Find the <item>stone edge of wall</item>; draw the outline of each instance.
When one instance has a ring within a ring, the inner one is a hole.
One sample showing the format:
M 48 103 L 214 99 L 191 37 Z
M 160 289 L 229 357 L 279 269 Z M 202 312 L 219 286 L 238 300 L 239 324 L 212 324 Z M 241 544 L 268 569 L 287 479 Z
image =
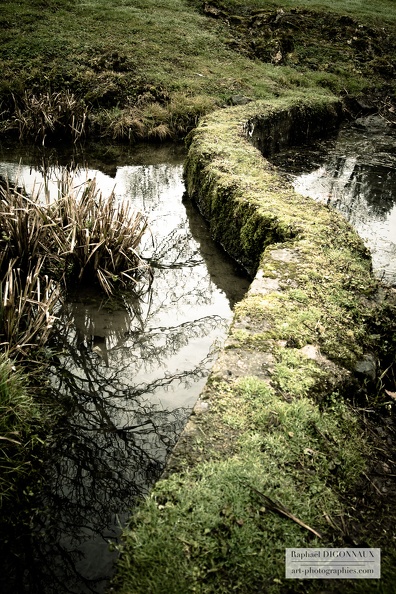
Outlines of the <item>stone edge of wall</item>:
M 329 225 L 339 233 L 339 241 L 352 245 L 352 254 L 371 277 L 371 261 L 363 242 L 340 215 L 308 199 L 301 202 L 301 197 L 289 208 L 296 196 L 291 187 L 279 180 L 275 170 L 263 155 L 322 136 L 339 125 L 343 118 L 341 102 L 325 97 L 313 101 L 300 101 L 258 102 L 213 113 L 204 119 L 191 135 L 189 151 L 185 165 L 186 194 L 196 203 L 209 224 L 213 237 L 255 277 L 244 300 L 263 299 L 274 294 L 278 295 L 288 286 L 298 286 L 302 281 L 295 282 L 296 268 L 304 268 L 304 261 L 310 249 L 317 250 L 316 218 L 323 217 L 322 225 Z M 200 420 L 210 408 L 212 379 L 232 382 L 241 377 L 254 376 L 270 384 L 274 358 L 270 350 L 244 348 L 237 336 L 241 330 L 248 337 L 263 328 L 251 315 L 246 320 L 242 308 L 234 316 L 225 345 L 219 355 L 206 384 L 194 407 L 188 422 L 166 464 L 163 479 L 189 464 L 189 446 L 200 437 Z M 315 362 L 326 374 L 323 390 L 335 390 L 339 386 L 353 382 L 354 372 L 363 360 L 372 373 L 376 363 L 372 353 L 352 352 L 352 363 L 345 366 L 327 357 L 315 341 L 309 341 L 298 350 L 305 359 Z M 274 336 L 272 341 L 276 348 L 288 348 L 287 340 Z M 326 278 L 326 268 L 317 271 Z M 340 335 L 340 350 L 344 346 Z M 351 340 L 347 348 L 351 354 Z M 311 210 L 309 218 L 304 217 Z

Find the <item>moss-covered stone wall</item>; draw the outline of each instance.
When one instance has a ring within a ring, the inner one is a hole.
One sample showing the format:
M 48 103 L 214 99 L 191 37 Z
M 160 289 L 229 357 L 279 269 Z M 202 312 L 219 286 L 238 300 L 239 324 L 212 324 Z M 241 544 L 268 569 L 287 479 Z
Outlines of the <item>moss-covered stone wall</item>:
M 367 489 L 361 487 L 372 453 L 358 415 L 349 405 L 360 390 L 359 363 L 370 360 L 375 369 L 374 341 L 369 324 L 380 304 L 377 298 L 378 285 L 372 275 L 370 258 L 361 240 L 340 214 L 299 195 L 280 178 L 252 141 L 269 153 L 286 142 L 297 141 L 336 123 L 340 115 L 339 102 L 320 96 L 313 102 L 295 99 L 230 108 L 207 116 L 192 134 L 185 170 L 186 191 L 208 220 L 214 237 L 255 276 L 247 295 L 235 306 L 234 317 L 225 345 L 168 463 L 164 475 L 135 512 L 125 533 L 114 589 L 121 594 L 184 594 L 196 592 L 203 594 L 306 592 L 315 594 L 323 590 L 321 580 L 308 580 L 303 584 L 284 580 L 284 560 L 286 547 L 349 546 L 364 538 L 368 546 L 383 546 L 384 531 L 367 529 L 369 510 L 358 519 L 358 508 L 366 501 Z M 373 579 L 342 583 L 344 592 L 377 592 Z M 394 567 L 394 551 L 391 547 L 383 557 L 383 567 Z M 328 590 L 338 592 L 339 580 L 326 580 Z M 283 508 L 305 523 L 305 528 L 281 512 Z M 354 589 L 356 582 L 364 582 L 362 591 Z M 384 577 L 384 589 L 393 582 Z
M 252 144 L 259 149 L 266 158 L 287 147 L 300 145 L 318 138 L 322 138 L 339 126 L 344 116 L 342 103 L 336 99 L 311 105 L 294 105 L 282 110 L 268 112 L 260 110 L 245 123 L 245 130 Z
M 325 401 L 334 390 L 346 393 L 359 389 L 355 371 L 367 357 L 375 362 L 367 323 L 373 313 L 377 284 L 372 274 L 370 256 L 361 239 L 341 215 L 323 205 L 295 193 L 292 187 L 279 177 L 275 168 L 262 154 L 270 155 L 286 146 L 297 145 L 333 131 L 343 119 L 342 104 L 337 100 L 319 96 L 315 102 L 299 101 L 259 102 L 214 113 L 204 119 L 191 136 L 185 171 L 186 191 L 208 220 L 213 235 L 233 257 L 246 267 L 254 276 L 249 292 L 237 306 L 227 342 L 212 373 L 212 379 L 220 377 L 230 382 L 245 376 L 259 377 L 283 390 L 283 380 L 273 371 L 277 364 L 284 365 L 293 387 L 292 393 L 314 393 L 318 401 Z M 196 414 L 201 415 L 203 409 L 199 400 L 185 434 L 189 438 Z M 179 446 L 186 452 L 182 436 Z

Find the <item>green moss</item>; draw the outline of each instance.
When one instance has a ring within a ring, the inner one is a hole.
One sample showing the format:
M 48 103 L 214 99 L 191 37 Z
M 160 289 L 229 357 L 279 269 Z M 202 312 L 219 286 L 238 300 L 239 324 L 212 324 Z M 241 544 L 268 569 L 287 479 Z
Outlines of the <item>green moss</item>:
M 283 340 L 291 347 L 301 348 L 308 344 L 319 344 L 322 353 L 334 361 L 350 369 L 362 355 L 364 350 L 371 346 L 366 322 L 372 315 L 370 308 L 360 300 L 359 295 L 355 296 L 345 290 L 308 284 L 304 292 L 299 289 L 284 290 L 283 292 L 274 292 L 264 296 L 249 296 L 236 307 L 236 315 L 243 317 L 248 316 L 266 321 L 266 328 L 259 332 L 261 341 L 276 340 Z M 235 334 L 236 339 L 241 340 L 240 332 Z M 245 335 L 247 342 L 254 339 Z
M 176 592 L 228 593 L 234 589 L 242 593 L 254 592 L 264 588 L 266 592 L 279 593 L 284 587 L 284 556 L 286 547 L 321 546 L 330 542 L 325 517 L 346 513 L 336 490 L 341 494 L 359 475 L 364 468 L 363 451 L 365 444 L 347 407 L 338 402 L 324 414 L 309 399 L 301 398 L 290 403 L 280 399 L 275 390 L 255 377 L 241 379 L 233 391 L 217 388 L 209 430 L 217 423 L 224 423 L 239 431 L 238 448 L 234 455 L 220 460 L 201 463 L 182 476 L 176 474 L 157 484 L 134 518 L 127 532 L 120 567 L 121 582 L 116 582 L 118 592 Z M 271 511 L 251 487 L 289 508 L 294 514 L 314 529 L 322 531 L 325 540 L 319 540 L 290 520 Z M 181 576 L 177 584 L 171 575 Z
M 294 397 L 303 397 L 308 395 L 318 384 L 322 383 L 326 374 L 316 362 L 308 359 L 301 353 L 293 349 L 278 349 L 276 353 L 276 362 L 272 376 L 272 382 L 281 393 Z

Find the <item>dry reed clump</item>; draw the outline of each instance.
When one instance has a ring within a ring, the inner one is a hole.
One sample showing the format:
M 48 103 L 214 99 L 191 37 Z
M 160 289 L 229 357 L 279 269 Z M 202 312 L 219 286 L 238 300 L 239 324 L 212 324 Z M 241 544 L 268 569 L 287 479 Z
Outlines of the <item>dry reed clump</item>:
M 172 133 L 168 125 L 164 124 L 160 124 L 158 125 L 153 127 L 148 130 L 148 138 L 151 139 L 155 140 L 154 139 L 162 141 L 172 138 Z
M 21 270 L 26 272 L 37 264 L 38 258 L 42 256 L 43 246 L 45 242 L 44 236 L 46 232 L 45 223 L 46 219 L 38 200 L 34 195 L 30 199 L 22 189 L 8 183 L 5 179 L 0 187 L 0 226 L 1 230 L 0 245 L 2 256 L 0 263 L 0 274 L 4 275 L 11 260 Z
M 105 126 L 110 132 L 113 139 L 118 140 L 126 140 L 131 141 L 144 139 L 147 135 L 147 127 L 135 112 L 131 110 L 125 110 L 120 113 L 118 113 L 114 116 L 110 117 L 108 122 Z
M 195 97 L 180 93 L 175 94 L 166 104 L 156 101 L 149 92 L 139 97 L 135 106 L 122 109 L 117 108 L 107 111 L 104 117 L 95 123 L 103 133 L 111 135 L 114 139 L 131 142 L 146 139 L 161 141 L 183 137 L 193 128 L 197 125 L 199 118 L 213 109 L 214 105 L 213 99 L 202 96 Z
M 9 262 L 21 270 L 24 277 L 40 260 L 42 269 L 52 278 L 63 282 L 65 286 L 84 281 L 97 281 L 107 294 L 111 294 L 117 283 L 124 284 L 135 283 L 148 268 L 137 252 L 141 240 L 148 227 L 145 215 L 134 210 L 130 202 L 118 200 L 113 191 L 106 199 L 97 188 L 95 179 L 87 181 L 76 188 L 72 176 L 67 174 L 58 182 L 58 196 L 53 202 L 48 195 L 45 202 L 41 199 L 39 189 L 29 196 L 23 191 L 6 184 L 0 188 L 0 223 L 2 231 L 0 242 L 3 254 L 0 271 L 4 277 Z
M 80 192 L 75 191 L 72 176 L 68 175 L 58 184 L 58 197 L 54 202 L 41 200 L 39 189 L 29 196 L 25 192 L 6 183 L 0 185 L 0 251 L 0 346 L 9 353 L 25 352 L 32 345 L 43 346 L 47 341 L 55 319 L 54 314 L 55 307 L 60 297 L 61 287 L 67 288 L 82 282 L 97 283 L 108 294 L 112 294 L 117 285 L 126 286 L 131 284 L 135 287 L 149 267 L 139 256 L 137 251 L 143 235 L 147 229 L 147 219 L 143 214 L 134 211 L 130 203 L 117 200 L 113 191 L 107 199 L 97 189 L 95 180 L 89 180 L 80 186 Z
M 142 238 L 148 227 L 146 216 L 134 210 L 130 202 L 118 200 L 113 190 L 106 199 L 97 188 L 95 179 L 88 181 L 84 184 L 80 195 L 71 191 L 73 179 L 69 175 L 63 182 L 61 197 L 47 208 L 48 218 L 52 223 L 49 227 L 49 242 L 56 256 L 57 264 L 64 262 L 64 283 L 87 281 L 97 281 L 107 294 L 112 294 L 116 283 L 124 285 L 135 284 L 144 272 L 148 271 L 148 266 L 139 256 L 137 251 Z
M 55 321 L 54 309 L 59 300 L 59 288 L 57 284 L 50 280 L 48 275 L 41 275 L 43 259 L 40 259 L 34 267 L 24 274 L 21 269 L 14 267 L 15 260 L 11 260 L 8 264 L 8 268 L 0 284 L 0 347 L 10 356 L 27 355 L 27 350 L 31 347 L 43 347 L 47 342 Z
M 18 129 L 20 139 L 31 138 L 44 144 L 48 137 L 65 137 L 76 142 L 86 133 L 88 111 L 84 101 L 76 98 L 74 94 L 67 90 L 65 92 L 35 94 L 26 91 L 22 97 L 13 97 L 15 106 L 14 116 L 10 127 Z

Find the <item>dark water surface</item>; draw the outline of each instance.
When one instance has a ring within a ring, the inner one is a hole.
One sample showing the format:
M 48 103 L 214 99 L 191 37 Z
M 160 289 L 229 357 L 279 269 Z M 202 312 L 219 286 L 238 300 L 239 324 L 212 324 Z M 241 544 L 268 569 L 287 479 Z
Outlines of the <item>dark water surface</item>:
M 151 147 L 122 154 L 107 146 L 94 157 L 75 154 L 72 160 L 84 164 L 74 168 L 76 187 L 86 179 L 95 177 L 104 196 L 114 188 L 117 196 L 125 197 L 149 216 L 151 234 L 144 239 L 143 256 L 153 264 L 154 280 L 139 298 L 125 292 L 116 299 L 108 299 L 93 289 L 81 291 L 69 298 L 58 313 L 60 320 L 53 347 L 60 353 L 51 371 L 51 384 L 55 399 L 62 404 L 64 415 L 54 435 L 47 462 L 47 481 L 42 487 L 30 533 L 23 529 L 9 545 L 10 555 L 0 579 L 1 593 L 80 594 L 104 592 L 112 573 L 116 554 L 109 551 L 109 543 L 116 542 L 134 504 L 161 475 L 166 458 L 174 446 L 206 379 L 230 322 L 234 303 L 241 299 L 249 284 L 248 280 L 210 238 L 205 222 L 189 202 L 183 203 L 182 150 L 175 148 L 155 150 Z M 45 170 L 47 180 L 43 190 L 55 195 L 60 174 L 60 154 L 25 154 L 2 147 L 0 173 L 24 183 L 28 191 L 42 182 L 40 176 Z M 71 156 L 67 155 L 67 164 L 71 167 Z
M 371 252 L 374 274 L 387 284 L 396 285 L 396 128 L 390 126 L 381 116 L 369 116 L 343 126 L 335 138 L 317 144 L 306 149 L 297 149 L 283 153 L 272 160 L 286 172 L 297 192 L 326 204 L 339 210 L 355 228 Z

